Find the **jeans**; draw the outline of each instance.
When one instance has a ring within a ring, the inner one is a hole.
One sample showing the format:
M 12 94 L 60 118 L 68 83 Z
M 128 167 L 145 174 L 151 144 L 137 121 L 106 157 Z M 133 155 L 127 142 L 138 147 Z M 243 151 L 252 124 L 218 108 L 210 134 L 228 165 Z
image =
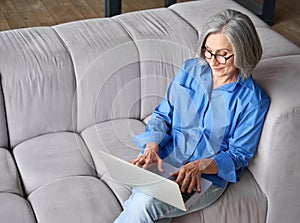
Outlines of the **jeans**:
M 167 223 L 171 222 L 172 218 L 181 216 L 193 212 L 200 210 L 210 205 L 214 202 L 221 196 L 224 191 L 226 187 L 222 188 L 218 187 L 212 185 L 201 197 L 198 202 L 185 212 L 143 193 L 133 188 L 132 193 L 128 200 L 124 204 L 124 209 L 114 223 L 150 223 L 152 222 Z

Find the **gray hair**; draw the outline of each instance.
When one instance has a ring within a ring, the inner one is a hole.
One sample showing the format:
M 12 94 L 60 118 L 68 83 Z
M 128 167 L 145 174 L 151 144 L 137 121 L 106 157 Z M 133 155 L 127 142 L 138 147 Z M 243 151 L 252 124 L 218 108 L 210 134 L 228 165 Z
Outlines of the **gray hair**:
M 221 33 L 225 35 L 231 43 L 233 48 L 234 58 L 234 65 L 240 70 L 242 78 L 247 78 L 251 75 L 252 71 L 257 64 L 261 58 L 262 52 L 262 48 L 261 43 L 255 28 L 250 18 L 246 15 L 234 10 L 226 9 L 219 12 L 210 18 L 206 24 L 203 28 L 200 38 L 200 54 L 201 58 L 205 59 L 202 53 L 207 37 L 211 34 Z

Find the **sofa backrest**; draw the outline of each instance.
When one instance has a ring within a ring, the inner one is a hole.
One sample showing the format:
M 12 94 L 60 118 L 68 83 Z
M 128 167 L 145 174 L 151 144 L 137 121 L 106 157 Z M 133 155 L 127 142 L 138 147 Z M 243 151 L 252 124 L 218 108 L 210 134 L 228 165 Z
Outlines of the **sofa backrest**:
M 1 81 L 4 98 L 9 136 L 10 148 L 25 140 L 48 132 L 67 131 L 72 131 L 74 123 L 72 121 L 75 86 L 74 74 L 71 59 L 62 42 L 55 32 L 50 28 L 31 28 L 2 32 L 0 34 L 0 63 Z
M 300 136 L 300 102 L 299 98 L 300 86 L 300 51 L 298 55 L 294 55 L 269 59 L 261 61 L 254 71 L 254 78 L 265 90 L 271 99 L 270 107 L 266 117 L 261 137 L 256 155 L 251 161 L 249 168 L 251 172 L 261 187 L 268 198 L 268 222 L 295 222 L 295 216 L 299 216 L 299 204 L 300 196 L 298 186 L 300 183 L 299 166 L 300 152 L 299 154 Z
M 89 126 L 112 119 L 125 118 L 143 119 L 150 115 L 163 96 L 169 83 L 178 70 L 183 61 L 196 55 L 197 45 L 197 32 L 187 23 L 172 11 L 167 9 L 157 9 L 150 12 L 136 12 L 105 19 L 94 19 L 63 24 L 52 27 L 34 28 L 23 29 L 1 32 L 0 37 L 0 61 L 1 83 L 3 90 L 3 96 L 6 114 L 0 117 L 3 122 L 7 122 L 10 146 L 13 147 L 27 139 L 50 132 L 65 131 L 75 131 L 80 132 Z M 2 135 L 4 147 L 5 145 L 5 128 Z
M 139 118 L 140 108 L 140 85 L 139 76 L 140 72 L 139 59 L 139 55 L 136 47 L 128 33 L 116 22 L 111 19 L 94 19 L 54 26 L 53 28 L 61 37 L 70 53 L 74 66 L 76 79 L 77 115 L 77 131 L 81 131 L 91 125 L 113 119 L 122 118 Z
M 154 109 L 162 99 L 170 82 L 184 61 L 188 59 L 196 56 L 198 45 L 198 35 L 195 29 L 183 19 L 171 10 L 164 8 L 140 12 L 129 13 L 114 17 L 114 19 L 126 29 L 132 38 L 138 49 L 140 64 L 141 100 L 141 110 L 140 119 L 144 119 L 152 113 Z
M 157 9 L 157 10 L 129 13 L 107 19 L 95 19 L 69 23 L 55 26 L 53 28 L 63 40 L 73 60 L 76 78 L 77 116 L 77 131 L 81 131 L 89 126 L 112 119 L 125 118 L 143 119 L 149 115 L 164 95 L 168 85 L 183 61 L 196 55 L 197 43 L 197 32 L 187 23 L 170 10 L 166 9 Z

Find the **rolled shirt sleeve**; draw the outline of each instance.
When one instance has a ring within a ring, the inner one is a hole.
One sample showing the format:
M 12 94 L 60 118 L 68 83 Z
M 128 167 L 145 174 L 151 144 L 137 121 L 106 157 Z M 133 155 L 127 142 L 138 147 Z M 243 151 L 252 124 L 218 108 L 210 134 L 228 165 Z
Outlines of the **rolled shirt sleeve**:
M 154 142 L 158 144 L 162 147 L 171 139 L 171 133 L 174 120 L 174 108 L 169 97 L 173 97 L 174 91 L 173 86 L 186 81 L 186 77 L 188 76 L 187 67 L 191 67 L 191 61 L 199 61 L 194 59 L 193 60 L 189 60 L 185 62 L 180 68 L 168 87 L 164 97 L 158 106 L 154 110 L 144 132 L 138 135 L 133 138 L 133 142 L 139 147 L 143 149 L 148 142 Z
M 251 108 L 245 107 L 244 112 L 240 116 L 237 122 L 238 123 L 234 130 L 233 134 L 228 140 L 228 151 L 222 151 L 213 158 L 217 164 L 218 170 L 218 176 L 223 179 L 230 182 L 236 182 L 238 177 L 237 173 L 241 172 L 242 169 L 247 166 L 249 161 L 253 156 L 256 150 L 258 142 L 260 137 L 265 116 L 267 112 L 270 103 L 269 99 L 266 95 L 259 103 Z
M 173 110 L 172 112 L 172 107 L 169 102 L 167 98 L 165 97 L 154 111 L 146 127 L 145 132 L 142 133 L 134 137 L 133 140 L 138 147 L 143 148 L 145 147 L 147 143 L 152 142 L 154 142 L 162 146 L 170 139 L 170 137 L 168 133 L 170 129 L 172 116 Z

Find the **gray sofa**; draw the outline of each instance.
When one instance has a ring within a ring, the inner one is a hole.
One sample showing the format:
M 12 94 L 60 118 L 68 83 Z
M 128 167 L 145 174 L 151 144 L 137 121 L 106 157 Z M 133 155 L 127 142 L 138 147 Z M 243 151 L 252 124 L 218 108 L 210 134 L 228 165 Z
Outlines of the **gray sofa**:
M 117 217 L 130 193 L 130 188 L 119 184 L 111 179 L 100 157 L 99 150 L 107 151 L 126 160 L 134 158 L 140 152 L 131 141 L 132 137 L 143 130 L 152 111 L 161 99 L 170 81 L 184 60 L 197 56 L 197 43 L 201 28 L 210 15 L 224 8 L 232 8 L 246 13 L 252 18 L 261 39 L 264 51 L 262 59 L 253 74 L 254 78 L 268 94 L 271 99 L 271 106 L 267 115 L 256 155 L 237 183 L 229 185 L 224 195 L 210 207 L 187 216 L 174 219 L 173 222 L 185 222 L 214 223 L 218 222 L 243 223 L 256 223 L 260 222 L 277 223 L 293 223 L 299 221 L 300 186 L 300 130 L 300 49 L 286 39 L 270 29 L 267 25 L 250 12 L 231 0 L 202 0 L 175 4 L 168 8 L 155 9 L 124 14 L 110 18 L 102 18 L 79 21 L 48 27 L 38 27 L 0 32 L 0 72 L 1 76 L 0 95 L 0 221 L 16 223 L 40 222 L 45 223 L 66 223 L 93 222 L 110 223 Z

